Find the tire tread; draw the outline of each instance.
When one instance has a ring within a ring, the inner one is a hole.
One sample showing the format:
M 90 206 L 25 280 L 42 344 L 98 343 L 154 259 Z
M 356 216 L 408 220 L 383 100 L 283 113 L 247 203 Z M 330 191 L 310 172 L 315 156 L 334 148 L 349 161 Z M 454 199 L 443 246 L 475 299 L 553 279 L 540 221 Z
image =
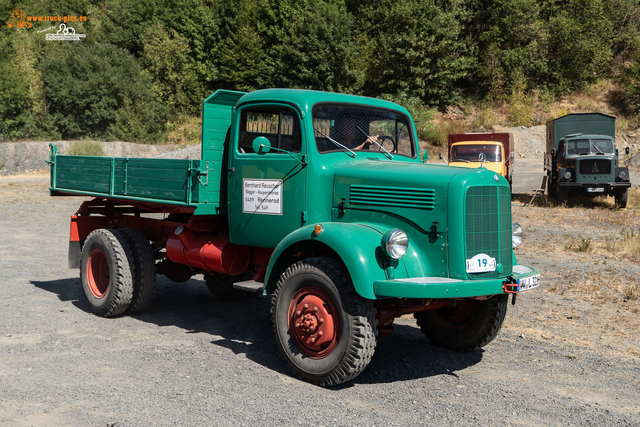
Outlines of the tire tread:
M 282 358 L 301 380 L 325 387 L 338 385 L 350 381 L 362 372 L 370 362 L 375 351 L 377 330 L 376 310 L 372 301 L 363 298 L 357 294 L 345 270 L 337 260 L 330 258 L 310 258 L 298 262 L 290 266 L 281 276 L 272 297 L 271 317 L 273 330 L 278 342 L 278 333 L 276 327 L 276 303 L 284 283 L 294 274 L 304 269 L 324 273 L 335 284 L 342 298 L 345 309 L 349 315 L 352 340 L 348 347 L 348 353 L 341 364 L 332 372 L 320 379 L 302 372 L 287 356 L 281 345 L 278 345 L 279 353 Z

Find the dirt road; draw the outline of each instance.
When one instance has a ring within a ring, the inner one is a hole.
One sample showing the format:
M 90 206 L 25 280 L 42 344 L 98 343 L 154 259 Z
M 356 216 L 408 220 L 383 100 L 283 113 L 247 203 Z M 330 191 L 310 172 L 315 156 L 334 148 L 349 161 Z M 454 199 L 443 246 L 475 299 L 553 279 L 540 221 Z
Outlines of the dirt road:
M 295 380 L 275 353 L 268 313 L 269 301 L 264 297 L 231 302 L 216 301 L 200 279 L 177 285 L 159 277 L 157 292 L 149 312 L 107 320 L 91 314 L 81 294 L 77 271 L 67 271 L 68 220 L 83 198 L 48 198 L 46 179 L 0 180 L 0 397 L 0 426 L 109 426 L 316 425 L 320 426 L 433 425 L 477 426 L 482 425 L 640 425 L 640 343 L 638 294 L 623 284 L 637 281 L 640 264 L 622 249 L 606 252 L 606 238 L 614 247 L 620 229 L 639 222 L 637 212 L 605 209 L 514 207 L 514 218 L 528 228 L 525 243 L 518 251 L 520 262 L 541 268 L 543 288 L 519 296 L 515 306 L 510 305 L 505 327 L 496 340 L 481 351 L 461 355 L 430 346 L 409 317 L 398 320 L 393 335 L 379 341 L 372 363 L 356 380 L 338 388 L 323 389 Z M 593 237 L 591 251 L 577 251 L 582 237 Z M 569 240 L 578 246 L 565 246 Z

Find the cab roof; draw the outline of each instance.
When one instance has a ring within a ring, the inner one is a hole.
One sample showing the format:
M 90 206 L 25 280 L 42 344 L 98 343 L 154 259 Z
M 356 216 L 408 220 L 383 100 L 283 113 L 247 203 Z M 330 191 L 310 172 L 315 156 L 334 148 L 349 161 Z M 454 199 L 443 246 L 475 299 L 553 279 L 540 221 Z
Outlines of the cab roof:
M 240 98 L 236 106 L 237 107 L 250 102 L 262 102 L 267 101 L 288 103 L 297 106 L 301 111 L 310 112 L 312 108 L 315 104 L 324 102 L 350 104 L 364 105 L 400 111 L 410 116 L 406 109 L 395 103 L 379 99 L 361 96 L 311 90 L 289 89 L 264 89 L 251 92 L 246 94 Z

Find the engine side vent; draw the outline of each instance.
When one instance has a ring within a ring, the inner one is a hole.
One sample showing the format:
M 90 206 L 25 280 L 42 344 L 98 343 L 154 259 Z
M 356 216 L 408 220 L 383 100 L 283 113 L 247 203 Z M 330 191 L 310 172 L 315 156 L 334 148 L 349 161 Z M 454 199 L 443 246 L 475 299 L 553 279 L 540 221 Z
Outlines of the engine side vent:
M 355 205 L 388 206 L 432 210 L 435 206 L 435 190 L 398 187 L 390 187 L 359 185 L 351 185 L 349 193 L 349 204 Z

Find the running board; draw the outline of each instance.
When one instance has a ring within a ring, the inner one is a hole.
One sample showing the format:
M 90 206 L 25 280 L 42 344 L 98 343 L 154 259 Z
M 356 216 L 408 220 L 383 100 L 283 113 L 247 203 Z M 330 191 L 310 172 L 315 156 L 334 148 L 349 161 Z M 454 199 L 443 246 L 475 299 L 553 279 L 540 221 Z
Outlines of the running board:
M 233 284 L 233 288 L 254 293 L 262 292 L 264 287 L 264 283 L 251 280 L 246 281 L 238 282 Z

